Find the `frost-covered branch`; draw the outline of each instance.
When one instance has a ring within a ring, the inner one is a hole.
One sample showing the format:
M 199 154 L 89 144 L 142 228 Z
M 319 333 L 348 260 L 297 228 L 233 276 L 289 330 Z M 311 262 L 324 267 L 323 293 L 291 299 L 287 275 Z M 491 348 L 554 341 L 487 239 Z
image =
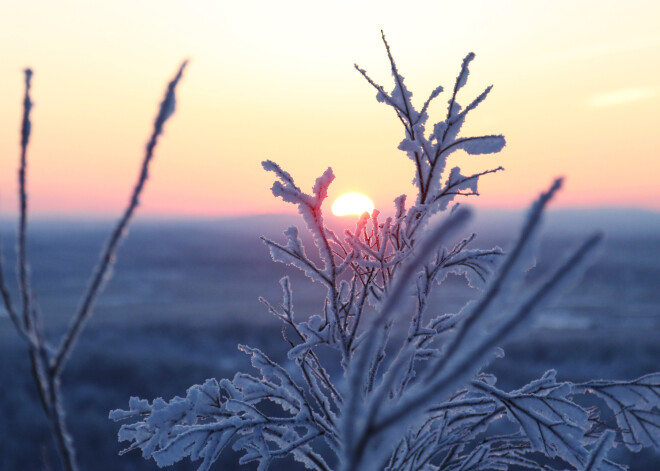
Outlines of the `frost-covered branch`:
M 31 81 L 33 73 L 31 69 L 25 69 L 25 92 L 23 104 L 23 117 L 21 131 L 21 146 L 19 176 L 19 216 L 18 239 L 18 265 L 17 269 L 19 288 L 21 295 L 23 322 L 25 329 L 29 331 L 33 330 L 33 320 L 32 311 L 30 307 L 31 297 L 30 288 L 28 278 L 28 266 L 26 252 L 27 210 L 27 192 L 26 188 L 27 154 L 31 129 L 30 113 L 33 105 L 30 97 Z
M 0 252 L 0 292 L 6 310 L 19 336 L 26 341 L 32 374 L 40 402 L 50 425 L 63 468 L 69 471 L 76 471 L 78 467 L 73 440 L 67 427 L 60 385 L 60 378 L 66 361 L 87 320 L 91 316 L 94 303 L 108 275 L 108 271 L 114 261 L 118 245 L 132 216 L 136 209 L 147 178 L 149 164 L 153 157 L 158 137 L 163 131 L 164 124 L 174 111 L 175 99 L 175 89 L 182 76 L 186 63 L 184 62 L 169 86 L 154 125 L 154 131 L 148 142 L 145 156 L 139 178 L 126 210 L 118 223 L 101 255 L 101 260 L 90 280 L 90 284 L 77 313 L 73 316 L 71 325 L 64 333 L 57 349 L 52 348 L 43 331 L 38 307 L 35 303 L 30 285 L 30 276 L 26 246 L 28 207 L 27 176 L 27 153 L 30 140 L 31 126 L 30 112 L 33 105 L 30 94 L 33 72 L 29 69 L 25 69 L 25 93 L 23 103 L 23 117 L 21 129 L 19 176 L 19 211 L 16 273 L 21 303 L 20 313 L 13 304 L 10 291 L 5 280 Z
M 394 199 L 394 215 L 383 218 L 378 210 L 358 217 L 354 228 L 339 235 L 325 225 L 322 207 L 334 175 L 329 168 L 317 180 L 310 194 L 303 191 L 291 174 L 272 161 L 263 162 L 264 169 L 275 174 L 272 194 L 296 206 L 315 244 L 305 247 L 296 227 L 286 229 L 283 243 L 263 238 L 273 260 L 294 267 L 327 289 L 314 314 L 295 312 L 291 279 L 281 278 L 282 300 L 277 303 L 259 299 L 282 325 L 282 337 L 288 346 L 287 359 L 280 364 L 256 349 L 241 346 L 259 374 L 237 373 L 233 379 L 211 380 L 188 389 L 187 398 L 147 401 L 131 398 L 128 411 L 111 411 L 111 419 L 129 421 L 120 427 L 119 439 L 163 467 L 186 457 L 203 461 L 199 469 L 207 470 L 228 445 L 243 455 L 238 463 L 257 462 L 261 471 L 287 454 L 311 470 L 462 471 L 524 469 L 538 470 L 621 471 L 623 467 L 605 458 L 617 432 L 629 448 L 656 447 L 660 442 L 660 388 L 657 373 L 628 382 L 594 381 L 578 384 L 557 381 L 555 370 L 513 392 L 497 388 L 495 377 L 482 371 L 487 364 L 503 356 L 502 343 L 527 324 L 536 309 L 549 304 L 582 273 L 598 249 L 602 236 L 594 233 L 537 282 L 528 281 L 526 273 L 533 263 L 544 209 L 563 183 L 559 178 L 531 207 L 516 242 L 508 249 L 473 249 L 475 234 L 457 237 L 470 212 L 453 203 L 456 198 L 478 195 L 479 178 L 504 170 L 501 166 L 463 176 L 460 167 L 447 168 L 447 158 L 460 149 L 470 156 L 497 153 L 506 145 L 503 135 L 463 136 L 459 134 L 468 115 L 490 95 L 491 85 L 463 108 L 458 102 L 475 54 L 466 55 L 448 101 L 446 116 L 426 130 L 431 102 L 443 92 L 443 86 L 434 87 L 420 109 L 415 106 L 383 33 L 382 37 L 394 81 L 391 93 L 356 64 L 356 69 L 376 91 L 376 99 L 393 109 L 404 130 L 400 148 L 414 164 L 415 199 L 406 207 L 406 194 Z M 462 276 L 481 293 L 457 312 L 449 312 L 431 295 L 450 273 Z M 585 394 L 599 396 L 615 412 L 617 426 L 602 423 L 595 409 L 586 409 L 575 398 Z
M 576 394 L 591 394 L 603 399 L 606 404 L 614 413 L 618 427 L 621 432 L 623 442 L 630 451 L 639 452 L 644 447 L 652 447 L 660 452 L 660 373 L 653 373 L 631 381 L 618 381 L 596 380 L 576 385 Z
M 115 252 L 128 224 L 139 204 L 139 199 L 147 179 L 149 169 L 159 137 L 162 133 L 166 122 L 174 113 L 176 104 L 175 91 L 182 76 L 188 61 L 184 61 L 175 76 L 169 84 L 155 121 L 153 131 L 147 143 L 145 154 L 138 179 L 130 198 L 128 206 L 119 220 L 101 254 L 99 263 L 96 267 L 78 310 L 74 316 L 71 324 L 63 336 L 51 366 L 55 374 L 59 374 L 85 323 L 91 315 L 94 304 L 100 292 L 107 273 L 115 259 Z

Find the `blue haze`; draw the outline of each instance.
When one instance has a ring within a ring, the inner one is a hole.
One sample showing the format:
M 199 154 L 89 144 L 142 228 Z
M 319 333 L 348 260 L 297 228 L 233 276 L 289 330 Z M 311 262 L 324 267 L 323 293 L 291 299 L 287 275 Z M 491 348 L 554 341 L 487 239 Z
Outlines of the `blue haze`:
M 261 233 L 276 238 L 290 223 L 302 224 L 296 216 L 268 216 L 219 221 L 137 221 L 122 245 L 113 275 L 63 377 L 63 386 L 71 429 L 76 441 L 82 470 L 158 470 L 153 462 L 141 459 L 137 451 L 118 457 L 121 446 L 115 438 L 119 425 L 107 420 L 108 410 L 126 407 L 131 395 L 150 399 L 184 394 L 186 388 L 207 378 L 232 376 L 237 370 L 249 371 L 248 361 L 235 349 L 238 342 L 257 347 L 279 360 L 286 357 L 278 326 L 256 299 L 261 295 L 277 303 L 281 294 L 277 279 L 288 273 L 293 281 L 295 305 L 300 316 L 319 312 L 321 291 L 287 268 L 273 263 L 258 237 Z M 631 379 L 660 369 L 660 214 L 642 211 L 557 211 L 549 215 L 536 269 L 528 275 L 533 278 L 583 237 L 599 227 L 608 233 L 602 256 L 575 288 L 555 307 L 540 312 L 533 327 L 505 345 L 506 357 L 489 367 L 504 388 L 516 388 L 552 367 L 559 371 L 559 378 L 577 380 L 596 378 Z M 38 221 L 30 225 L 29 248 L 34 289 L 50 337 L 62 331 L 75 308 L 112 223 Z M 47 425 L 36 396 L 25 351 L 5 314 L 0 313 L 0 470 L 58 469 Z M 494 211 L 478 217 L 473 229 L 479 233 L 478 246 L 489 247 L 496 244 L 506 247 L 519 225 L 519 214 Z M 437 295 L 437 311 L 454 312 L 477 292 L 468 288 L 462 278 L 450 276 Z M 658 470 L 660 457 L 652 454 L 624 455 L 619 459 L 635 470 Z M 5 222 L 1 223 L 6 273 L 15 266 L 13 228 Z M 215 469 L 255 469 L 233 465 L 238 458 L 229 451 Z M 196 469 L 187 460 L 171 469 Z M 299 469 L 291 462 L 282 462 L 282 469 Z

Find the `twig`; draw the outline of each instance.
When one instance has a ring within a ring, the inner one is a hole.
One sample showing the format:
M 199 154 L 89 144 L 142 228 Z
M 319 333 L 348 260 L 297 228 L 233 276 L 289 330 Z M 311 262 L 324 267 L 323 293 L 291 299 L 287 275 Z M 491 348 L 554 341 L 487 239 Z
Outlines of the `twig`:
M 164 124 L 173 113 L 175 108 L 175 89 L 181 78 L 188 61 L 183 61 L 175 77 L 169 84 L 154 125 L 153 132 L 147 144 L 145 155 L 138 180 L 131 196 L 129 204 L 123 215 L 118 222 L 107 243 L 100 257 L 100 261 L 93 274 L 87 290 L 68 330 L 64 333 L 51 366 L 54 375 L 59 375 L 66 360 L 85 324 L 91 315 L 94 304 L 101 289 L 108 270 L 113 263 L 118 244 L 134 212 L 139 204 L 139 198 L 148 177 L 149 165 L 153 157 L 153 152 L 157 144 L 158 138 L 163 131 Z
M 32 298 L 26 243 L 28 206 L 27 183 L 27 153 L 31 129 L 30 112 L 33 105 L 30 96 L 32 73 L 30 69 L 25 69 L 25 93 L 23 103 L 23 117 L 21 130 L 19 180 L 19 216 L 17 249 L 17 275 L 21 301 L 22 320 L 14 307 L 3 273 L 1 247 L 0 252 L 0 295 L 17 333 L 27 342 L 32 374 L 42 407 L 48 419 L 63 468 L 68 471 L 77 471 L 78 467 L 72 439 L 67 429 L 60 385 L 60 376 L 66 360 L 86 321 L 91 315 L 93 306 L 109 268 L 114 260 L 117 246 L 139 202 L 139 197 L 147 180 L 149 163 L 152 159 L 158 137 L 163 131 L 164 124 L 174 111 L 175 103 L 175 89 L 182 76 L 186 63 L 184 62 L 169 85 L 154 125 L 154 130 L 146 147 L 146 153 L 138 180 L 126 210 L 118 223 L 101 255 L 101 261 L 93 274 L 87 291 L 70 327 L 63 335 L 58 350 L 52 355 L 42 329 L 39 312 Z
M 23 117 L 21 131 L 21 146 L 19 176 L 19 197 L 20 203 L 18 237 L 18 244 L 17 248 L 18 254 L 18 267 L 17 271 L 18 275 L 19 288 L 21 295 L 23 320 L 25 329 L 28 333 L 32 331 L 32 323 L 30 305 L 30 290 L 28 276 L 28 269 L 26 257 L 26 236 L 27 214 L 26 172 L 27 168 L 27 151 L 31 129 L 30 114 L 32 103 L 30 96 L 31 81 L 33 73 L 31 69 L 25 69 L 25 91 L 23 103 Z

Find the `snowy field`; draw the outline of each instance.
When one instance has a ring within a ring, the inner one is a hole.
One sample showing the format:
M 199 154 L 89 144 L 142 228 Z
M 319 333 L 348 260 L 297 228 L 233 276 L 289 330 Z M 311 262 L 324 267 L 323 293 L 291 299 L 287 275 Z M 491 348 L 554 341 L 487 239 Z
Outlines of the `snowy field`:
M 184 394 L 186 388 L 207 378 L 232 376 L 235 371 L 250 369 L 245 357 L 235 349 L 238 342 L 257 347 L 275 358 L 282 358 L 285 350 L 277 325 L 257 300 L 260 295 L 277 302 L 280 295 L 278 279 L 286 273 L 292 277 L 297 315 L 319 312 L 319 291 L 283 266 L 272 263 L 258 235 L 275 236 L 291 222 L 299 222 L 293 217 L 263 217 L 235 221 L 213 222 L 138 222 L 121 248 L 114 275 L 103 295 L 63 377 L 63 388 L 71 426 L 83 470 L 153 470 L 158 468 L 134 452 L 118 457 L 117 425 L 106 418 L 110 409 L 125 408 L 131 395 L 150 399 Z M 503 388 L 516 388 L 552 367 L 558 370 L 558 379 L 582 380 L 592 378 L 631 379 L 660 369 L 660 214 L 616 212 L 564 212 L 551 215 L 536 270 L 540 271 L 592 229 L 603 227 L 609 234 L 601 259 L 557 306 L 539 313 L 532 328 L 505 345 L 506 357 L 491 366 Z M 33 223 L 29 248 L 36 295 L 49 333 L 61 332 L 76 304 L 110 225 L 105 223 L 42 223 Z M 52 451 L 50 435 L 33 386 L 25 351 L 4 313 L 0 318 L 0 470 L 59 469 Z M 507 245 L 517 226 L 515 214 L 493 213 L 477 225 L 481 246 Z M 440 290 L 436 311 L 454 312 L 475 293 L 459 278 L 451 276 Z M 660 470 L 660 457 L 649 453 L 619 458 L 634 470 Z M 6 223 L 1 224 L 6 267 L 14 267 L 12 230 Z M 214 469 L 236 470 L 235 457 L 227 453 Z M 172 469 L 196 469 L 187 460 Z M 293 462 L 283 461 L 281 469 L 298 469 Z

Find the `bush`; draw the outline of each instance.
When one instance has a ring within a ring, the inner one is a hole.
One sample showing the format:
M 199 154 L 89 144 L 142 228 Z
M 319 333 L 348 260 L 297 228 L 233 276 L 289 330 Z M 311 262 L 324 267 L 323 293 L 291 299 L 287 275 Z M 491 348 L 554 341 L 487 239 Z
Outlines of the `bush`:
M 286 229 L 284 243 L 264 239 L 274 260 L 298 268 L 327 291 L 315 316 L 294 314 L 293 292 L 289 278 L 280 279 L 284 298 L 278 304 L 262 300 L 268 310 L 282 322 L 282 339 L 290 346 L 287 364 L 279 364 L 257 349 L 242 345 L 238 348 L 250 357 L 256 374 L 237 373 L 233 379 L 211 380 L 188 389 L 186 396 L 151 401 L 131 397 L 128 410 L 111 411 L 110 419 L 130 422 L 120 427 L 119 440 L 131 442 L 125 451 L 140 449 L 143 456 L 164 467 L 182 459 L 202 460 L 199 470 L 208 470 L 228 445 L 242 454 L 240 463 L 258 462 L 258 470 L 266 470 L 274 460 L 290 456 L 311 470 L 504 470 L 513 468 L 540 469 L 616 470 L 625 468 L 605 458 L 615 441 L 636 452 L 643 447 L 660 448 L 660 373 L 648 375 L 632 381 L 558 382 L 554 369 L 517 390 L 505 391 L 496 387 L 496 378 L 484 372 L 484 367 L 503 355 L 499 345 L 526 324 L 534 310 L 549 303 L 578 276 L 592 258 L 602 236 L 592 235 L 541 280 L 525 281 L 524 274 L 533 263 L 534 247 L 543 210 L 562 183 L 558 179 L 532 206 L 516 242 L 506 254 L 501 249 L 479 250 L 470 248 L 476 234 L 455 238 L 470 213 L 453 202 L 459 196 L 477 195 L 478 178 L 499 171 L 501 167 L 466 176 L 458 168 L 446 169 L 448 156 L 460 149 L 471 155 L 497 153 L 506 145 L 502 135 L 458 137 L 465 119 L 489 94 L 491 86 L 464 108 L 457 103 L 458 93 L 467 81 L 472 52 L 464 60 L 450 97 L 446 116 L 427 130 L 429 104 L 444 90 L 437 86 L 419 110 L 415 108 L 383 35 L 395 83 L 390 94 L 356 65 L 356 69 L 377 91 L 377 99 L 394 110 L 406 133 L 399 147 L 414 163 L 417 198 L 408 207 L 405 195 L 395 199 L 395 215 L 382 220 L 378 211 L 360 216 L 355 229 L 339 236 L 326 226 L 321 207 L 334 176 L 330 168 L 319 177 L 310 194 L 299 189 L 292 176 L 270 160 L 262 165 L 276 176 L 272 194 L 297 207 L 315 243 L 314 255 L 308 256 L 295 226 Z M 430 314 L 432 290 L 451 273 L 463 275 L 484 293 L 456 313 Z M 613 413 L 612 419 L 601 418 L 599 408 L 581 406 L 583 396 L 598 397 Z

